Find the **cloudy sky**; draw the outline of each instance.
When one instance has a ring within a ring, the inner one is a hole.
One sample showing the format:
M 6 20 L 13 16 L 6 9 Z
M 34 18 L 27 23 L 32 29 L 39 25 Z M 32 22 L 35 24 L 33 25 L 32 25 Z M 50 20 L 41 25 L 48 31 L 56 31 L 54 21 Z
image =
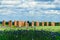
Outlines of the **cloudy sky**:
M 31 21 L 49 21 L 60 22 L 60 0 L 0 0 L 0 21 L 5 20 L 7 21 L 11 20 L 15 21 L 13 20 L 21 20 L 28 21 L 26 20 Z

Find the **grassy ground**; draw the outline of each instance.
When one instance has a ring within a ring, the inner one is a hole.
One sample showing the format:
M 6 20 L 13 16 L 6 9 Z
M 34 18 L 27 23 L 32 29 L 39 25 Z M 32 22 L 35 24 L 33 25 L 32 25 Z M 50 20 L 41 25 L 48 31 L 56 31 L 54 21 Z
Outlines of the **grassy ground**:
M 43 26 L 35 27 L 37 26 L 31 27 L 32 26 L 28 27 L 2 27 L 1 25 L 0 30 L 4 30 L 2 31 L 7 30 L 42 30 L 47 31 L 58 32 L 60 31 L 60 26 Z
M 41 26 L 37 27 L 35 26 L 33 27 L 0 27 L 0 40 L 60 40 L 60 26 Z

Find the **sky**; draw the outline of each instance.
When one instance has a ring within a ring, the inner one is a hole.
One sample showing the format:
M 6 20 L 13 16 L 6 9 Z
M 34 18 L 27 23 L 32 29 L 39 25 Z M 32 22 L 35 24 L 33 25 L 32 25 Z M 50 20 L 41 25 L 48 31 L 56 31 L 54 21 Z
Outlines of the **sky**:
M 60 0 L 0 0 L 0 21 L 5 20 L 7 21 L 12 20 L 12 21 L 17 20 L 30 21 L 38 21 L 43 22 L 41 21 L 47 22 L 45 21 L 50 22 L 60 22 Z

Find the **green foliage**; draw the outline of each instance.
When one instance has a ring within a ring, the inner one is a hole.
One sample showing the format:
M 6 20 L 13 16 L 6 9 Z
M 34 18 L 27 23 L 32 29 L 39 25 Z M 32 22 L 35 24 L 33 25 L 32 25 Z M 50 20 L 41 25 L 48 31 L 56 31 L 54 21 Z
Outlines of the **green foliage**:
M 51 26 L 42 26 L 44 27 L 40 26 L 39 27 L 33 26 L 35 27 L 27 27 L 29 28 L 23 27 L 0 27 L 0 40 L 60 40 L 60 27 L 58 26 L 53 26 L 55 27 Z

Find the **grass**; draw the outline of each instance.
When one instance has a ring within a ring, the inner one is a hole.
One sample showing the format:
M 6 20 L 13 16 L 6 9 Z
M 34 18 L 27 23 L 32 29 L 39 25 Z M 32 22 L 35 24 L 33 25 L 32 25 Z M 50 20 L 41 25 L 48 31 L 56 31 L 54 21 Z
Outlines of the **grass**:
M 0 40 L 60 40 L 60 26 L 41 26 L 37 27 L 35 26 L 33 27 L 0 27 Z
M 33 27 L 29 26 L 31 27 L 0 27 L 0 30 L 3 30 L 1 31 L 6 30 L 42 30 L 49 31 L 56 32 L 60 31 L 60 26 L 52 26 L 54 27 L 50 26 L 43 26 L 35 27 L 37 26 Z
M 42 27 L 43 26 L 39 27 L 36 27 L 36 30 L 42 30 L 54 32 L 59 32 L 60 30 L 60 26 L 46 26 Z

